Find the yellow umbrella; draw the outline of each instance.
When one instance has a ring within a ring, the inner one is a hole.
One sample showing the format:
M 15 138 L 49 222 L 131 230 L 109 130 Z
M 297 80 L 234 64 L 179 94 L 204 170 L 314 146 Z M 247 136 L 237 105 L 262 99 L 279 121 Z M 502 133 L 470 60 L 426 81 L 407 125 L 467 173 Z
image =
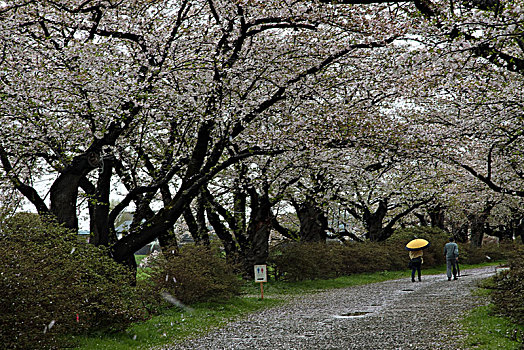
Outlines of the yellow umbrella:
M 411 241 L 406 245 L 406 249 L 410 251 L 414 251 L 421 250 L 427 248 L 430 244 L 430 242 L 424 239 L 415 239 Z

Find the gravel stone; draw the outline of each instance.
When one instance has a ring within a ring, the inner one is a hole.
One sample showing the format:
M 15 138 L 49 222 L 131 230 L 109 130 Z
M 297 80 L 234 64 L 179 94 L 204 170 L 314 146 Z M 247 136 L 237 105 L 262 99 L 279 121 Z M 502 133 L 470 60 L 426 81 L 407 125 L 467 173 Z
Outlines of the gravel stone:
M 163 348 L 163 350 L 188 349 L 370 349 L 393 349 L 397 350 L 412 349 L 422 350 L 426 349 L 455 350 L 459 349 L 460 340 L 464 335 L 457 321 L 470 309 L 487 303 L 486 298 L 472 296 L 471 292 L 477 286 L 477 282 L 494 274 L 495 267 L 485 267 L 462 271 L 462 276 L 456 281 L 448 281 L 445 274 L 422 276 L 422 282 L 411 282 L 410 277 L 367 285 L 326 291 L 294 298 L 284 305 L 255 313 L 211 332 L 202 337 L 189 340 Z

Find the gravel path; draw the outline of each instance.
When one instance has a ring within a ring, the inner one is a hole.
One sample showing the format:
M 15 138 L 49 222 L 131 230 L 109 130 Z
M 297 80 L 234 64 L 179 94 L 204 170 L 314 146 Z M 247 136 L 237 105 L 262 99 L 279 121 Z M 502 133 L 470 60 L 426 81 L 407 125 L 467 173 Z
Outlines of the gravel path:
M 485 303 L 485 299 L 472 296 L 471 292 L 478 281 L 494 274 L 494 266 L 462 271 L 462 276 L 456 281 L 447 281 L 445 274 L 422 276 L 422 282 L 412 283 L 409 278 L 355 287 L 327 291 L 294 299 L 285 305 L 256 313 L 210 333 L 201 338 L 194 339 L 163 349 L 348 349 L 450 349 L 457 350 L 458 338 L 462 336 L 456 322 L 465 312 L 478 305 Z

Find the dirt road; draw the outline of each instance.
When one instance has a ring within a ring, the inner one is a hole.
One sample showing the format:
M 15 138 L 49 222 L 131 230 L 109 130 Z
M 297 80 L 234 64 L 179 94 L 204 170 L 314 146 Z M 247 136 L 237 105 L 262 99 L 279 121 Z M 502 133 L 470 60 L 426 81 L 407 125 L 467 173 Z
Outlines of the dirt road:
M 463 271 L 461 277 L 456 281 L 448 281 L 444 274 L 438 275 L 423 276 L 422 281 L 413 283 L 408 278 L 355 287 L 327 291 L 295 299 L 286 305 L 257 313 L 212 332 L 201 338 L 190 340 L 164 349 L 311 349 L 429 349 L 458 349 L 457 342 L 461 333 L 456 320 L 473 307 L 485 303 L 484 299 L 476 297 L 471 294 L 478 281 L 494 274 L 494 266 Z

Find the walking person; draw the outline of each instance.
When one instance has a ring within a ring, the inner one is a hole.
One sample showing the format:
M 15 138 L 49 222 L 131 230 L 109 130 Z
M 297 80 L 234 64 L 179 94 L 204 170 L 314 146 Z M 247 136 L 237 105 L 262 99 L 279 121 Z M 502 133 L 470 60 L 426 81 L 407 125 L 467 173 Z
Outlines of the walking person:
M 457 264 L 459 253 L 458 245 L 454 242 L 454 238 L 450 236 L 449 242 L 445 244 L 444 249 L 444 255 L 446 259 L 447 268 L 446 273 L 449 281 L 451 281 L 452 274 L 454 280 L 457 280 Z
M 407 243 L 405 247 L 409 252 L 410 261 L 408 266 L 412 271 L 412 282 L 415 282 L 415 273 L 418 272 L 418 281 L 421 281 L 421 265 L 423 262 L 423 249 L 429 247 L 430 242 L 424 239 L 420 238 L 416 238 Z
M 417 251 L 409 251 L 410 262 L 411 270 L 412 268 L 411 278 L 412 282 L 415 282 L 415 273 L 418 272 L 418 281 L 421 281 L 421 265 L 423 262 L 423 253 L 422 249 Z

